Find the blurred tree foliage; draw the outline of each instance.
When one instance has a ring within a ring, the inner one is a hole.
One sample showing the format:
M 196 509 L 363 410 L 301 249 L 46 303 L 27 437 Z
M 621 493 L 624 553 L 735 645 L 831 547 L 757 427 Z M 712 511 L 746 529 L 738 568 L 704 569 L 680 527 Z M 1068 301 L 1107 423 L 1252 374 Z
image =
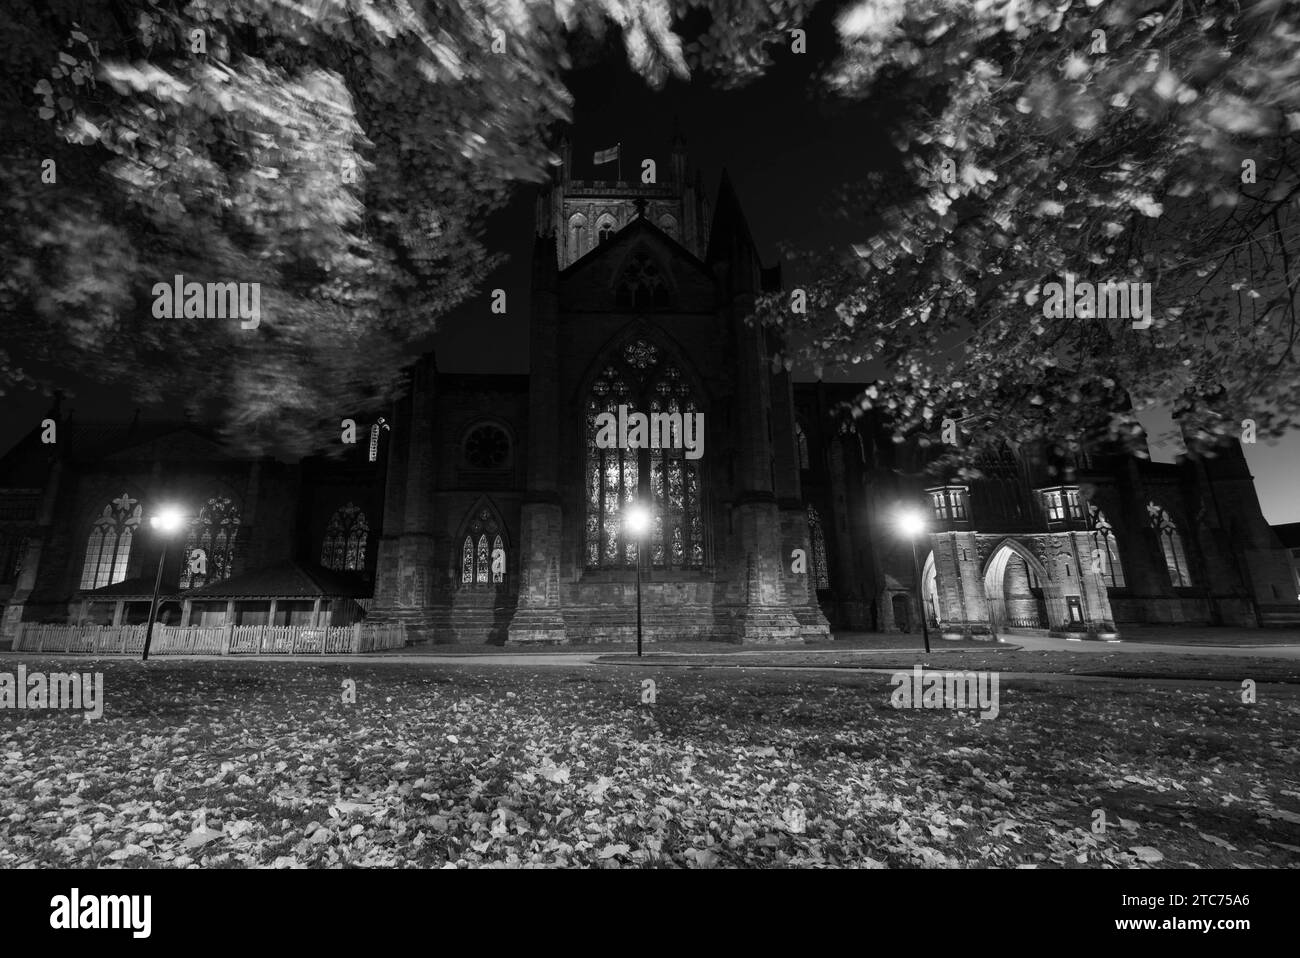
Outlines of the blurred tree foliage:
M 1007 442 L 1044 442 L 1066 456 L 1099 439 L 1140 448 L 1137 412 L 1157 405 L 1173 410 L 1194 450 L 1207 451 L 1253 418 L 1262 437 L 1294 426 L 1300 397 L 1296 359 L 1300 162 L 1300 5 L 1282 0 L 1231 2 L 1172 0 L 864 0 L 845 6 L 836 20 L 844 51 L 825 80 L 846 97 L 893 96 L 904 120 L 892 133 L 902 159 L 896 171 L 868 176 L 840 198 L 843 214 L 862 226 L 862 241 L 850 250 L 793 253 L 812 277 L 807 314 L 792 312 L 789 294 L 764 299 L 762 319 L 793 333 L 784 362 L 807 361 L 817 368 L 876 361 L 892 372 L 860 398 L 859 409 L 882 409 L 898 433 L 938 442 L 945 417 L 962 423 L 963 449 L 946 460 L 966 467 Z M 1044 287 L 1069 273 L 1079 281 L 1153 284 L 1152 328 L 1136 330 L 1128 318 L 1045 318 Z
M 10 0 L 0 8 L 0 316 L 0 389 L 33 382 L 19 362 L 53 363 L 132 388 L 141 401 L 183 398 L 198 414 L 219 410 L 227 438 L 248 452 L 306 453 L 330 443 L 341 411 L 374 408 L 391 396 L 411 346 L 476 290 L 498 261 L 483 245 L 483 223 L 520 183 L 541 182 L 548 169 L 547 129 L 571 113 L 563 76 L 578 43 L 614 39 L 649 84 L 702 71 L 728 86 L 760 76 L 814 3 L 781 0 Z M 894 373 L 864 394 L 860 407 L 886 409 L 900 434 L 937 434 L 943 417 L 962 419 L 970 446 L 1048 438 L 1068 451 L 1091 437 L 1135 438 L 1136 412 L 1155 403 L 1174 407 L 1195 437 L 1234 434 L 1243 418 L 1254 418 L 1264 436 L 1296 420 L 1297 142 L 1300 121 L 1300 7 L 1284 0 L 858 0 L 837 5 L 841 55 L 824 80 L 839 95 L 893 100 L 900 164 L 845 191 L 840 208 L 863 232 L 852 250 L 798 252 L 810 277 L 808 313 L 793 314 L 788 295 L 763 299 L 757 317 L 790 333 L 786 361 L 825 367 L 882 360 Z M 261 282 L 262 325 L 243 331 L 237 321 L 154 319 L 151 287 L 180 273 L 189 281 Z M 1133 330 L 1127 320 L 1043 317 L 1043 286 L 1070 273 L 1080 280 L 1153 283 L 1153 327 Z M 42 182 L 42 161 L 55 161 L 56 182 Z M 1243 182 L 1243 160 L 1254 162 L 1254 182 Z
M 50 363 L 131 388 L 142 401 L 183 399 L 197 414 L 218 412 L 227 440 L 249 452 L 305 453 L 329 441 L 341 413 L 378 405 L 393 392 L 410 343 L 433 330 L 440 316 L 469 296 L 499 261 L 483 247 L 483 223 L 516 183 L 543 180 L 549 161 L 546 128 L 569 115 L 570 97 L 562 82 L 570 37 L 616 33 L 634 66 L 651 84 L 688 70 L 667 4 L 615 0 L 533 2 L 365 0 L 12 0 L 0 7 L 0 204 L 7 229 L 0 235 L 1 389 L 35 380 L 19 363 Z M 195 282 L 260 282 L 262 322 L 255 331 L 230 320 L 155 320 L 150 289 L 177 274 Z M 46 159 L 54 160 L 54 183 L 41 180 Z

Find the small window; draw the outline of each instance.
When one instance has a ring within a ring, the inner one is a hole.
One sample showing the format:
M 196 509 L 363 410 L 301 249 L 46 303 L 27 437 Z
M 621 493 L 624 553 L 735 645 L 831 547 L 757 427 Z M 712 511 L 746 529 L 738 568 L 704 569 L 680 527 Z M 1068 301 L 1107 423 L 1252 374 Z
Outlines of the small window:
M 1093 529 L 1092 535 L 1094 564 L 1108 588 L 1124 588 L 1126 583 L 1119 553 L 1117 540 L 1113 528 L 1102 511 L 1095 506 L 1089 506 Z
M 671 296 L 669 288 L 659 268 L 648 253 L 641 252 L 634 256 L 620 277 L 615 296 L 616 303 L 619 307 L 640 310 L 661 309 L 671 307 Z
M 967 491 L 965 487 L 952 487 L 931 491 L 934 514 L 936 519 L 940 521 L 965 521 L 968 515 L 966 501 Z
M 468 527 L 461 544 L 461 586 L 466 587 L 504 583 L 507 558 L 507 548 L 497 519 L 490 509 L 483 506 Z
M 580 214 L 574 214 L 569 221 L 568 237 L 569 257 L 570 262 L 579 258 L 585 252 L 583 244 L 584 234 L 587 227 L 587 219 Z
M 348 502 L 334 513 L 328 523 L 321 553 L 321 566 L 340 571 L 364 571 L 366 566 L 366 554 L 369 529 L 365 513 L 352 502 Z
M 1190 587 L 1192 583 L 1190 571 L 1181 536 L 1176 525 L 1167 511 L 1154 503 L 1148 503 L 1148 511 L 1153 527 L 1157 533 L 1165 560 L 1171 584 L 1176 587 Z
M 1064 514 L 1061 493 L 1057 491 L 1044 493 L 1045 505 L 1048 519 L 1051 521 L 1058 521 L 1064 519 Z
M 953 519 L 963 521 L 966 519 L 966 509 L 963 492 L 956 490 L 949 490 L 950 503 Z
M 229 578 L 233 572 L 236 542 L 239 533 L 241 517 L 238 505 L 229 497 L 215 496 L 209 498 L 191 524 L 185 546 L 186 561 L 183 565 L 179 585 L 181 589 L 197 588 Z
M 499 469 L 508 466 L 510 457 L 510 440 L 508 434 L 498 426 L 490 424 L 485 424 L 474 427 L 467 434 L 464 445 L 464 454 L 466 462 L 471 466 L 478 469 Z
M 1069 489 L 1065 491 L 1065 509 L 1066 513 L 1069 518 L 1083 518 L 1083 513 L 1080 502 L 1079 491 L 1076 489 Z
M 613 216 L 607 214 L 603 214 L 597 219 L 596 226 L 596 238 L 598 246 L 609 242 L 614 236 L 618 228 Z

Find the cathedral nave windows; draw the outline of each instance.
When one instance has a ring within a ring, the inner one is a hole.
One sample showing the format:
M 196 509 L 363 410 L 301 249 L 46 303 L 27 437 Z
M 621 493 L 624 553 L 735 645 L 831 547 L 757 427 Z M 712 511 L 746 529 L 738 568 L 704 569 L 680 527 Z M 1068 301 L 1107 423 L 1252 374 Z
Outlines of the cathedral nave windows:
M 84 557 L 80 588 L 86 590 L 100 588 L 123 581 L 127 576 L 129 561 L 135 534 L 141 522 L 142 508 L 138 500 L 123 492 L 120 496 L 104 506 L 102 511 L 92 524 Z

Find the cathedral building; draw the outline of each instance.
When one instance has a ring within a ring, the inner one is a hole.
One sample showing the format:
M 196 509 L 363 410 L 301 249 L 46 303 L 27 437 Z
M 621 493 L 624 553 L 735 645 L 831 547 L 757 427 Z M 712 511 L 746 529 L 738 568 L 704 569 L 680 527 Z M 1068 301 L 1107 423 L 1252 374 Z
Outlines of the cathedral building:
M 725 175 L 711 207 L 678 139 L 661 184 L 575 179 L 568 148 L 537 205 L 528 375 L 471 375 L 441 370 L 432 354 L 413 364 L 404 396 L 342 459 L 309 459 L 295 464 L 230 457 L 199 425 L 77 424 L 60 415 L 57 444 L 41 444 L 37 429 L 0 460 L 0 636 L 12 636 L 19 622 L 126 624 L 145 619 L 163 544 L 146 520 L 162 504 L 184 503 L 188 524 L 163 561 L 162 619 L 172 624 L 325 625 L 402 622 L 410 643 L 589 643 L 634 641 L 639 577 L 645 639 L 797 644 L 827 638 L 832 630 L 919 631 L 921 615 L 943 636 L 993 637 L 1011 629 L 1046 629 L 1059 636 L 1109 638 L 1135 622 L 1251 626 L 1300 625 L 1289 555 L 1265 521 L 1239 446 L 1213 459 L 1162 464 L 1123 454 L 1083 456 L 1064 469 L 1032 449 L 1009 450 L 973 483 L 935 477 L 920 448 L 895 442 L 878 417 L 846 413 L 863 386 L 794 383 L 770 361 L 779 346 L 772 332 L 745 322 L 757 294 L 782 288 L 778 269 L 763 266 L 733 188 Z M 598 421 L 605 414 L 647 416 L 651 440 L 601 442 Z M 897 517 L 907 507 L 923 509 L 926 527 L 913 541 L 900 532 Z M 672 440 L 687 416 L 703 417 L 694 450 Z M 637 504 L 649 510 L 649 528 L 636 533 L 626 519 Z

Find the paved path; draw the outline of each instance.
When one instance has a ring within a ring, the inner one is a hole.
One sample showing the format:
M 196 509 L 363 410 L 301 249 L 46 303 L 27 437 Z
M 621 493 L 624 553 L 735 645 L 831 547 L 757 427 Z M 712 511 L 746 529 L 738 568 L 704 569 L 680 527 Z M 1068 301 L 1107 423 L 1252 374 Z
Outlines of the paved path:
M 377 653 L 334 655 L 237 655 L 232 656 L 155 654 L 144 664 L 137 655 L 96 655 L 81 653 L 0 652 L 0 669 L 8 662 L 29 661 L 33 659 L 48 661 L 92 660 L 118 662 L 136 662 L 146 668 L 156 663 L 172 661 L 203 661 L 217 664 L 256 662 L 307 665 L 381 664 L 385 663 L 447 665 L 571 666 L 595 664 L 595 659 L 612 652 L 608 648 L 597 652 L 547 653 L 533 652 L 514 654 L 467 655 L 463 654 L 443 655 L 420 653 Z
M 1029 651 L 1060 651 L 1084 654 L 1107 654 L 1118 653 L 1218 655 L 1222 656 L 1275 658 L 1293 660 L 1300 659 L 1300 645 L 1211 646 L 1207 645 L 1177 645 L 1166 643 L 1075 641 L 1021 634 L 1014 634 L 1009 637 L 1010 643 L 1018 645 Z
M 340 656 L 301 656 L 275 655 L 218 657 L 174 655 L 155 656 L 150 662 L 175 660 L 246 661 L 307 664 L 378 663 L 445 665 L 567 667 L 597 665 L 604 656 L 632 654 L 627 646 L 603 645 L 591 650 L 499 652 L 479 655 L 461 653 L 441 654 L 435 651 L 377 653 Z M 1028 651 L 1054 651 L 1088 655 L 1119 654 L 1183 655 L 1274 658 L 1284 660 L 1300 660 L 1300 645 L 1178 645 L 1167 643 L 1072 641 L 1036 633 L 1007 633 L 1006 641 L 997 644 L 1017 646 Z M 874 656 L 907 653 L 925 654 L 919 646 L 903 639 L 897 647 L 887 649 L 787 647 L 718 652 L 678 651 L 648 652 L 642 664 L 652 664 L 663 655 L 677 660 L 697 656 L 712 656 L 738 666 L 755 657 L 770 658 L 785 655 L 812 655 L 861 656 L 865 665 Z M 961 649 L 978 652 L 982 648 L 995 649 L 994 642 L 985 646 L 953 645 L 937 638 L 930 643 L 935 654 Z M 129 661 L 134 657 L 52 653 L 48 658 Z M 0 650 L 0 662 L 43 656 L 38 653 L 15 653 Z M 788 668 L 777 664 L 747 667 Z M 1024 673 L 1030 676 L 1052 673 Z M 800 668 L 822 670 L 817 666 Z
M 845 672 L 855 666 L 789 666 L 769 661 L 778 651 L 734 652 L 716 656 L 699 653 L 649 653 L 639 661 L 622 658 L 626 654 L 615 648 L 596 652 L 493 654 L 488 655 L 388 654 L 334 655 L 317 657 L 278 655 L 218 657 L 207 655 L 156 655 L 141 667 L 165 661 L 254 662 L 306 665 L 358 665 L 395 664 L 444 666 L 451 665 L 525 667 L 625 666 L 630 665 L 677 667 L 732 667 Z M 1094 642 L 1071 642 L 1058 639 L 1017 641 L 1013 643 L 1029 651 L 1064 651 L 1082 655 L 1115 652 L 1175 655 L 1188 654 L 1271 658 L 1300 660 L 1300 647 L 1210 648 L 1201 646 L 1123 645 Z M 0 664 L 38 658 L 46 660 L 140 662 L 136 656 L 98 656 L 76 653 L 0 653 Z M 861 656 L 862 670 L 892 673 L 895 669 L 871 668 L 871 657 L 909 652 L 924 657 L 923 649 L 892 650 L 782 650 L 807 655 Z M 697 657 L 711 660 L 706 664 L 682 661 Z M 930 667 L 942 667 L 942 658 L 933 658 Z M 619 656 L 621 661 L 601 661 L 605 656 Z M 943 649 L 932 644 L 934 656 L 939 656 Z M 769 662 L 753 662 L 754 657 L 766 658 Z M 1054 673 L 1023 673 L 1027 675 L 1045 675 Z

